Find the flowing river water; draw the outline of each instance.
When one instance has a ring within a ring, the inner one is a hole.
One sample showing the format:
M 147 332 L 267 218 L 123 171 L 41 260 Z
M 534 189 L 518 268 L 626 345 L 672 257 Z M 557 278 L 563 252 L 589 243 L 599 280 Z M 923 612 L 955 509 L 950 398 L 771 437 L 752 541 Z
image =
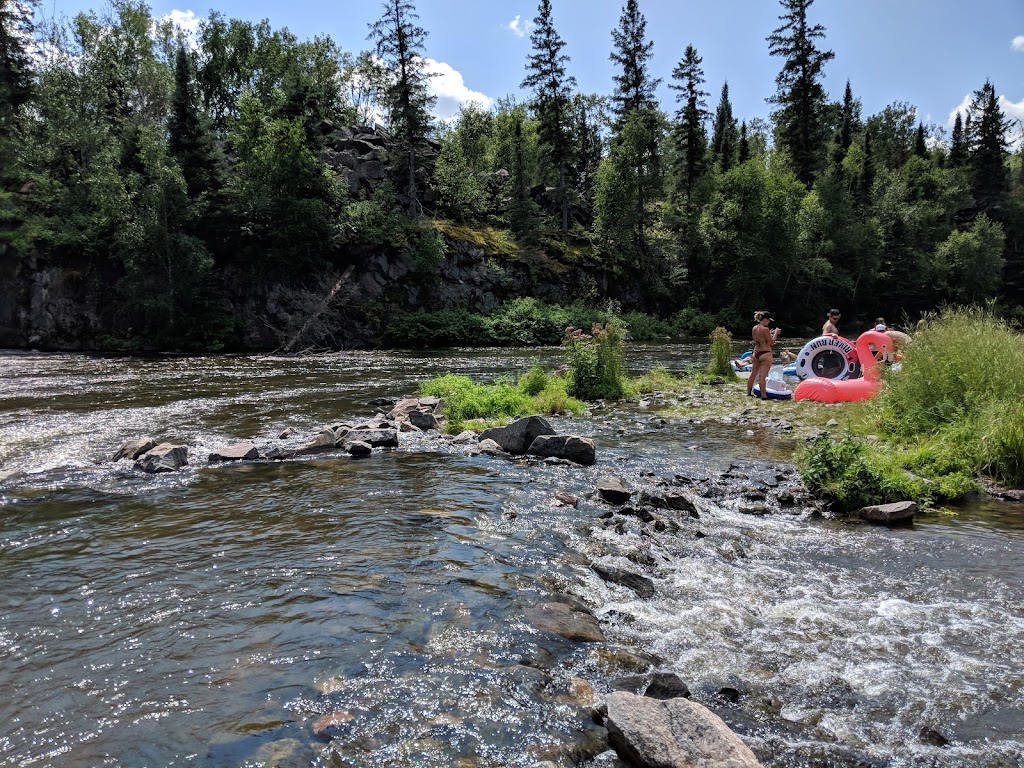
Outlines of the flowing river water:
M 793 445 L 758 429 L 679 419 L 656 427 L 636 403 L 554 422 L 557 430 L 592 436 L 599 449 L 594 468 L 522 464 L 466 453 L 432 435 L 402 435 L 402 447 L 357 461 L 339 453 L 286 461 L 208 465 L 208 451 L 246 437 L 271 444 L 286 427 L 307 438 L 327 423 L 368 416 L 372 398 L 414 394 L 419 381 L 450 371 L 482 380 L 560 362 L 558 350 L 455 350 L 435 353 L 373 352 L 290 358 L 247 356 L 145 359 L 6 353 L 0 361 L 0 766 L 527 766 L 547 758 L 560 765 L 620 765 L 608 753 L 594 758 L 598 735 L 579 691 L 589 684 L 600 694 L 650 666 L 675 672 L 746 740 L 766 766 L 980 766 L 1024 766 L 1024 507 L 979 498 L 953 515 L 928 514 L 906 529 L 850 525 L 807 514 L 741 515 L 734 507 L 703 501 L 699 537 L 685 531 L 656 554 L 654 596 L 646 598 L 597 577 L 589 564 L 642 562 L 651 542 L 635 529 L 615 532 L 599 525 L 605 507 L 591 496 L 597 478 L 612 471 L 628 481 L 686 473 L 719 473 L 742 461 L 787 461 Z M 181 472 L 150 477 L 110 458 L 121 442 L 145 434 L 189 444 L 192 464 Z M 576 644 L 538 629 L 529 619 L 531 607 L 551 599 L 574 600 L 593 611 L 608 641 Z M 705 347 L 638 347 L 628 360 L 631 369 L 678 368 L 707 355 Z M 551 503 L 559 491 L 580 496 L 579 509 Z M 921 735 L 929 727 L 950 741 L 944 747 Z M 740 693 L 734 704 L 717 693 L 724 687 Z M 331 740 L 313 735 L 316 721 Z

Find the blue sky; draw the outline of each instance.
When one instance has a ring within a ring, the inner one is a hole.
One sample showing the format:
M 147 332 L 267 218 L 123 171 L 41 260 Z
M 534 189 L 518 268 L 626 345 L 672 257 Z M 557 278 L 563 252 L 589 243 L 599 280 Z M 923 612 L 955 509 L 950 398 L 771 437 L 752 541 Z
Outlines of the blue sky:
M 847 78 L 867 117 L 893 102 L 902 100 L 916 106 L 921 120 L 949 128 L 953 115 L 987 79 L 992 79 L 1006 115 L 1024 121 L 1024 0 L 818 0 L 810 8 L 810 20 L 826 27 L 825 45 L 836 53 L 826 67 L 826 86 L 832 98 L 841 99 Z M 780 61 L 768 55 L 766 37 L 779 25 L 780 5 L 774 0 L 639 0 L 654 46 L 652 71 L 665 81 L 691 42 L 702 56 L 710 109 L 715 109 L 723 81 L 728 80 L 734 113 L 740 120 L 767 116 Z M 441 117 L 453 113 L 459 102 L 472 99 L 485 103 L 508 94 L 523 95 L 519 88 L 530 47 L 528 28 L 537 11 L 537 3 L 524 0 L 415 0 L 421 23 L 428 33 L 426 54 L 441 76 L 434 78 Z M 368 25 L 382 14 L 379 0 L 289 0 L 152 0 L 154 16 L 173 14 L 185 24 L 216 9 L 229 18 L 268 19 L 274 28 L 286 27 L 301 38 L 327 33 L 346 51 L 366 50 Z M 570 71 L 582 91 L 606 94 L 612 89 L 611 30 L 617 25 L 624 0 L 552 0 L 554 25 L 566 43 Z M 86 0 L 42 0 L 45 15 L 71 15 L 83 9 L 103 9 L 103 4 Z M 673 94 L 663 84 L 659 94 L 664 108 L 674 112 Z

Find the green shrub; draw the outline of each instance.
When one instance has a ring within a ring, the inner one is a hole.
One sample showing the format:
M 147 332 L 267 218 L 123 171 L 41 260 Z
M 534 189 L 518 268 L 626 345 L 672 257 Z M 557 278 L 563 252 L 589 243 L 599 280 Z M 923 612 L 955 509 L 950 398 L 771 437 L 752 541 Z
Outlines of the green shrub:
M 422 309 L 412 312 L 396 312 L 389 317 L 384 330 L 385 337 L 390 344 L 401 347 L 413 347 L 478 346 L 489 343 L 484 318 L 461 308 L 460 310 L 430 312 Z
M 707 370 L 709 374 L 723 377 L 729 380 L 736 379 L 735 371 L 732 366 L 732 335 L 726 328 L 719 326 L 710 334 L 711 344 L 711 358 Z
M 628 336 L 632 341 L 643 342 L 662 340 L 672 336 L 672 329 L 669 323 L 642 312 L 631 312 L 622 315 L 622 321 L 628 329 Z
M 427 274 L 436 273 L 443 262 L 447 251 L 447 244 L 441 232 L 432 227 L 424 226 L 414 233 L 409 253 L 413 270 L 418 273 Z
M 658 367 L 641 376 L 629 379 L 626 383 L 626 393 L 631 397 L 650 394 L 659 391 L 677 391 L 683 382 L 663 367 Z
M 548 385 L 548 377 L 545 371 L 539 367 L 534 367 L 520 377 L 518 384 L 520 390 L 530 397 L 534 397 L 541 393 Z
M 615 323 L 610 322 L 603 325 L 594 325 L 589 334 L 572 327 L 566 329 L 564 341 L 570 372 L 569 394 L 584 400 L 597 399 L 620 399 L 623 395 L 625 386 L 623 369 L 624 361 L 624 343 L 622 331 Z

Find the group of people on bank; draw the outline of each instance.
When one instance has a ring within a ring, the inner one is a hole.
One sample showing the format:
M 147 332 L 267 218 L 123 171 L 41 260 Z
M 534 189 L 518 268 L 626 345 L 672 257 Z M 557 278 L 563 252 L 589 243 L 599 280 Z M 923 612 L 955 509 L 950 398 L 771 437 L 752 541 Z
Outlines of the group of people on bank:
M 767 399 L 767 378 L 774 361 L 774 346 L 781 334 L 781 328 L 769 328 L 772 318 L 769 311 L 759 311 L 754 314 L 755 324 L 752 329 L 753 351 L 750 361 L 751 369 L 747 382 L 747 394 L 752 397 L 754 385 L 758 384 L 761 399 Z M 912 339 L 908 334 L 888 328 L 884 318 L 878 317 L 872 330 L 888 335 L 892 342 L 892 349 L 897 352 L 906 346 Z M 839 330 L 837 324 L 841 318 L 841 311 L 834 308 L 829 310 L 821 331 L 821 336 L 839 337 Z M 796 358 L 789 350 L 782 350 L 782 356 L 784 363 Z

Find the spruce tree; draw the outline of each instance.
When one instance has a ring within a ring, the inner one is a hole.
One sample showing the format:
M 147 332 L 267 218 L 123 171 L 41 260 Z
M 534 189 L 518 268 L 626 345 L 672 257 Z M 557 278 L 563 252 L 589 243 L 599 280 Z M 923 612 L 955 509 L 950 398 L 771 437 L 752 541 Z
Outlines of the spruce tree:
M 618 28 L 612 31 L 613 49 L 609 59 L 619 66 L 619 72 L 613 75 L 615 86 L 611 101 L 615 117 L 614 129 L 618 140 L 627 122 L 641 118 L 643 125 L 639 132 L 648 138 L 647 144 L 629 155 L 637 160 L 633 171 L 636 176 L 636 214 L 639 225 L 638 236 L 643 240 L 646 206 L 653 193 L 653 187 L 660 174 L 658 159 L 656 102 L 653 94 L 661 80 L 650 77 L 649 65 L 654 44 L 646 39 L 646 19 L 639 10 L 637 0 L 627 0 L 622 12 Z
M 674 69 L 669 87 L 677 92 L 676 101 L 680 105 L 675 115 L 674 137 L 677 150 L 677 188 L 683 190 L 687 199 L 691 196 L 697 180 L 703 175 L 707 142 L 705 124 L 708 114 L 705 100 L 708 94 L 702 89 L 704 74 L 701 66 L 702 60 L 693 45 L 688 45 L 683 58 Z
M 953 128 L 951 136 L 951 144 L 949 156 L 949 165 L 952 167 L 959 167 L 965 164 L 967 157 L 967 148 L 961 114 L 958 110 L 956 114 Z
M 796 175 L 809 188 L 823 165 L 826 123 L 825 118 L 826 96 L 822 81 L 824 63 L 834 58 L 834 52 L 817 48 L 817 41 L 824 38 L 825 29 L 821 24 L 809 25 L 806 13 L 814 0 L 779 0 L 786 12 L 778 18 L 784 23 L 767 38 L 771 55 L 783 57 L 783 66 L 776 78 L 777 92 L 768 101 L 779 106 L 774 115 L 779 144 L 789 153 Z
M 923 158 L 927 158 L 927 150 L 925 130 L 923 124 L 919 122 L 915 139 L 914 154 L 918 157 Z
M 736 122 L 732 112 L 732 108 L 728 92 L 728 84 L 726 81 L 722 88 L 720 100 L 716 112 L 713 129 L 711 147 L 713 161 L 721 172 L 727 172 L 736 162 L 737 146 L 739 139 Z
M 384 94 L 383 101 L 388 110 L 391 128 L 400 147 L 407 177 L 407 209 L 414 217 L 422 214 L 416 179 L 417 160 L 426 145 L 426 139 L 431 127 L 430 111 L 436 100 L 429 92 L 428 85 L 430 75 L 426 70 L 424 54 L 426 31 L 415 23 L 418 17 L 412 0 L 385 0 L 382 18 L 372 24 L 369 39 L 375 43 L 377 55 L 383 59 L 393 77 Z
M 576 82 L 574 78 L 566 73 L 565 65 L 570 58 L 561 52 L 565 44 L 553 26 L 550 0 L 541 0 L 531 36 L 532 51 L 528 58 L 527 73 L 520 86 L 533 92 L 532 108 L 539 122 L 539 136 L 550 160 L 557 170 L 558 180 L 558 200 L 561 210 L 561 229 L 563 236 L 569 232 L 569 206 L 567 186 L 567 174 L 573 148 L 569 128 L 569 112 L 572 89 Z
M 31 60 L 28 50 L 32 37 L 33 2 L 24 2 L 20 0 L 0 0 L 0 185 L 4 185 L 17 153 L 11 139 L 17 117 L 31 98 L 33 78 Z
M 740 126 L 740 136 L 738 154 L 738 164 L 742 165 L 744 163 L 750 158 L 750 152 L 746 121 L 743 121 Z
M 199 110 L 198 97 L 191 54 L 183 44 L 178 46 L 175 56 L 175 88 L 172 98 L 170 115 L 168 119 L 168 141 L 170 152 L 177 160 L 185 180 L 189 198 L 195 198 L 201 194 L 210 192 L 216 185 L 218 163 L 212 135 L 204 124 L 204 120 Z
M 976 127 L 969 135 L 969 164 L 971 172 L 971 189 L 980 211 L 997 220 L 1001 219 L 1009 189 L 1009 176 L 1006 164 L 1007 152 L 1006 133 L 1008 124 L 999 106 L 994 87 L 990 81 L 986 81 L 982 88 L 975 92 L 970 107 L 971 125 Z

